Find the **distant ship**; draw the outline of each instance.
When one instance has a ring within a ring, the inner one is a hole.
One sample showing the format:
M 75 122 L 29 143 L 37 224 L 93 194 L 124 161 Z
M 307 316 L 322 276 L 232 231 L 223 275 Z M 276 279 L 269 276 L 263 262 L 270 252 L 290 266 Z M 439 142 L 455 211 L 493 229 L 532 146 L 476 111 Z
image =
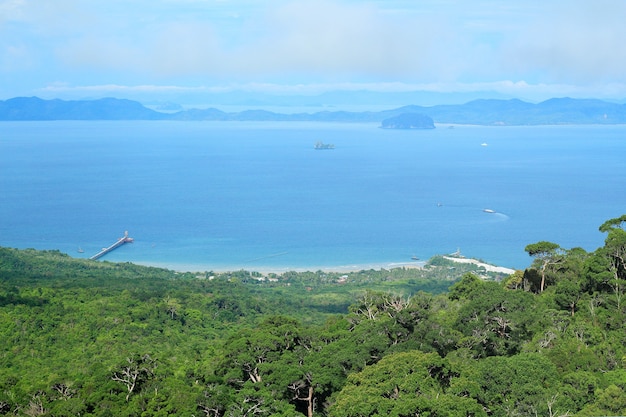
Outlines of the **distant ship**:
M 491 209 L 486 208 L 482 210 L 484 211 L 482 212 L 489 213 L 496 213 L 496 211 Z
M 323 150 L 332 149 L 336 148 L 334 144 L 326 144 L 320 141 L 319 141 L 315 143 L 314 148 L 314 149 L 319 150 Z

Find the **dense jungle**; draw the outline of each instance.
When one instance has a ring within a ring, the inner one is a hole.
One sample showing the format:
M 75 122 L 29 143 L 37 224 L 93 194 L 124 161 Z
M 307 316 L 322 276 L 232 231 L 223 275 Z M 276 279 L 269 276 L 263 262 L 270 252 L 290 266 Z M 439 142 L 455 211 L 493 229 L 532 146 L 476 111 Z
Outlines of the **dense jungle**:
M 556 243 L 544 241 L 528 244 L 529 268 L 507 275 L 492 274 L 475 265 L 455 263 L 443 257 L 434 257 L 423 267 L 336 273 L 320 271 L 265 274 L 250 271 L 181 273 L 161 268 L 71 258 L 62 252 L 0 247 L 0 415 L 35 416 L 332 416 L 601 416 L 626 414 L 626 235 L 626 214 L 598 226 L 606 236 L 604 245 L 591 253 L 581 248 L 562 248 Z

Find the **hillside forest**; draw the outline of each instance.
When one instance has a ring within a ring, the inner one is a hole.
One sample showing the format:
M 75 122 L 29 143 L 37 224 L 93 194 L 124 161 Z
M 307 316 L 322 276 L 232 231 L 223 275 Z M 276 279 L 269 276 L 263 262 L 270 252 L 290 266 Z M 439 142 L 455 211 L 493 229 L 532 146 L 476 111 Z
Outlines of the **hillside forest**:
M 544 241 L 528 244 L 529 267 L 507 276 L 487 273 L 483 268 L 434 256 L 425 267 L 338 273 L 320 272 L 265 274 L 250 271 L 184 273 L 132 264 L 76 259 L 59 252 L 0 247 L 0 416 L 307 416 L 352 417 L 361 416 L 588 416 L 626 415 L 626 214 L 598 226 L 605 237 L 604 245 L 591 252 Z

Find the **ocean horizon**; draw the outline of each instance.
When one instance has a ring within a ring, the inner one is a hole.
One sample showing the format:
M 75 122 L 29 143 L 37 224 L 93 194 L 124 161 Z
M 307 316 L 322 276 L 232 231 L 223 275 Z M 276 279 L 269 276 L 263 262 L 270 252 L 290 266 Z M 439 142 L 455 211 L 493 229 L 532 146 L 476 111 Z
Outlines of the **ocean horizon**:
M 590 252 L 603 245 L 604 235 L 597 230 L 604 221 L 624 214 L 626 206 L 626 180 L 621 172 L 626 151 L 626 126 L 439 126 L 433 130 L 383 130 L 374 123 L 257 122 L 58 121 L 52 122 L 0 122 L 0 246 L 61 251 L 79 259 L 90 257 L 128 232 L 136 240 L 106 255 L 102 260 L 161 266 L 181 270 L 274 270 L 361 269 L 414 265 L 416 261 L 460 250 L 464 256 L 519 270 L 531 265 L 532 259 L 524 251 L 525 245 L 546 239 L 567 248 L 581 247 Z M 317 141 L 335 144 L 335 150 L 314 150 Z

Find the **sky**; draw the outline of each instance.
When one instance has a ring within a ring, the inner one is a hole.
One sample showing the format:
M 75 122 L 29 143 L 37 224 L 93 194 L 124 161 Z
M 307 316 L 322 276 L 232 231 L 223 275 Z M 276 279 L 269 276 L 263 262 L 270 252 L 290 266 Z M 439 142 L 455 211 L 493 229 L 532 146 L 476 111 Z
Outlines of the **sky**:
M 617 0 L 141 0 L 0 0 L 0 100 L 23 95 L 67 99 L 111 97 L 163 100 L 196 96 L 211 101 L 210 97 L 227 94 L 314 95 L 337 91 L 361 91 L 385 93 L 425 92 L 444 95 L 491 95 L 537 101 L 555 97 L 597 98 L 626 102 L 626 0 Z

